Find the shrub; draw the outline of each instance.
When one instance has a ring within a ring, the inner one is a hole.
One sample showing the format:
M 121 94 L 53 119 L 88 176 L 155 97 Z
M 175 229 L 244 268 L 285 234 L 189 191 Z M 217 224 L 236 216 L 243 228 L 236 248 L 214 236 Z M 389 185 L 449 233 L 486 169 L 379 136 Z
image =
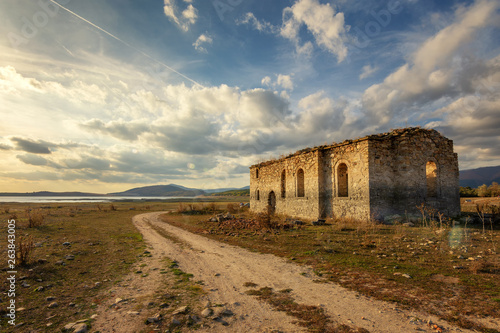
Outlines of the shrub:
M 177 213 L 185 213 L 187 210 L 187 208 L 182 202 L 178 204 Z
M 232 214 L 234 214 L 238 212 L 238 208 L 236 204 L 232 203 L 228 203 L 226 207 L 228 212 Z
M 26 211 L 28 216 L 28 227 L 30 228 L 34 228 L 39 227 L 43 224 L 45 217 L 45 216 L 42 211 L 38 209 L 33 211 L 29 210 Z
M 20 265 L 26 265 L 29 261 L 32 252 L 34 248 L 33 237 L 31 236 L 22 236 L 18 238 L 18 249 L 16 253 L 17 255 L 18 261 Z

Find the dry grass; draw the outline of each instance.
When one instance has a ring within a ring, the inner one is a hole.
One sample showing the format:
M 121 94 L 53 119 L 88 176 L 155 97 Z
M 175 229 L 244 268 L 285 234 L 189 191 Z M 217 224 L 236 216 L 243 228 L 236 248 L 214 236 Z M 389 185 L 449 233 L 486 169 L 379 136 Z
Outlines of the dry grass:
M 22 236 L 17 239 L 18 245 L 16 254 L 17 256 L 18 262 L 21 266 L 25 266 L 29 263 L 34 247 L 33 236 L 29 235 L 25 236 Z
M 31 228 L 37 228 L 43 225 L 43 223 L 45 219 L 45 215 L 41 209 L 37 209 L 33 210 L 30 209 L 26 210 L 26 211 L 28 222 L 28 227 Z
M 271 288 L 265 287 L 258 290 L 253 289 L 245 291 L 249 295 L 255 296 L 259 299 L 268 303 L 278 311 L 282 311 L 297 319 L 294 323 L 306 328 L 309 332 L 334 333 L 342 332 L 349 333 L 353 333 L 357 332 L 361 333 L 369 331 L 359 328 L 355 329 L 345 325 L 341 325 L 334 323 L 332 319 L 325 313 L 324 309 L 320 307 L 296 303 L 291 295 L 292 289 L 287 289 L 276 292 Z M 243 286 L 249 286 L 248 282 Z M 251 287 L 256 286 L 254 283 Z

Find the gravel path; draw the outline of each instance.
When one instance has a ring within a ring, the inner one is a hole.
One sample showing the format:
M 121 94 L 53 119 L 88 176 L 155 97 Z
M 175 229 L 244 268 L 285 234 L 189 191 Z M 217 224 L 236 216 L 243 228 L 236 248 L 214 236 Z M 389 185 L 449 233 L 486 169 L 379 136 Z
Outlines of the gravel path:
M 134 224 L 143 235 L 156 259 L 165 256 L 177 261 L 181 270 L 194 275 L 194 280 L 202 280 L 210 302 L 214 304 L 225 304 L 235 315 L 228 320 L 229 326 L 218 326 L 216 332 L 303 332 L 302 328 L 291 323 L 294 319 L 281 312 L 273 311 L 269 305 L 244 292 L 250 288 L 242 286 L 247 282 L 258 284 L 258 288 L 270 287 L 276 290 L 292 289 L 291 294 L 297 303 L 322 306 L 334 321 L 354 327 L 362 327 L 373 333 L 378 332 L 437 332 L 427 325 L 427 319 L 444 328 L 446 332 L 472 332 L 467 330 L 454 327 L 436 317 L 412 311 L 398 309 L 395 305 L 365 297 L 334 284 L 326 283 L 319 284 L 312 282 L 316 275 L 309 269 L 273 255 L 251 252 L 242 248 L 221 243 L 173 226 L 159 220 L 159 212 L 136 215 L 133 220 Z M 112 311 L 99 312 L 99 316 L 94 327 L 102 332 L 113 332 L 112 327 L 116 328 L 120 319 L 130 320 L 130 317 L 115 315 L 111 319 Z M 131 273 L 125 287 L 119 286 L 113 291 L 119 298 L 122 294 L 128 297 L 135 296 L 129 291 L 139 277 Z M 146 285 L 144 280 L 139 281 L 143 287 L 155 291 L 160 285 L 161 274 L 156 277 L 153 273 Z M 180 245 L 162 236 L 149 226 L 159 227 L 182 241 L 185 245 Z M 115 332 L 127 332 L 128 323 Z M 110 304 L 103 304 L 103 309 L 109 308 Z M 149 291 L 141 290 L 137 295 Z

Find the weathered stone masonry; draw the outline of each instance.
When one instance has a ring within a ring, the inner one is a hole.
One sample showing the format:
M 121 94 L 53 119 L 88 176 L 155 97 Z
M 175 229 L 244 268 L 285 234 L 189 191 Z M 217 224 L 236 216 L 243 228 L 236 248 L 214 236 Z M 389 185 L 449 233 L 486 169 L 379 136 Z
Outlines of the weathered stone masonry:
M 251 209 L 256 212 L 266 211 L 269 205 L 276 213 L 281 213 L 301 218 L 318 218 L 348 216 L 359 219 L 375 218 L 379 219 L 391 214 L 418 214 L 417 206 L 424 204 L 450 216 L 458 215 L 460 211 L 458 167 L 457 155 L 453 151 L 453 142 L 435 131 L 418 128 L 406 128 L 327 146 L 304 149 L 286 157 L 261 163 L 250 167 Z

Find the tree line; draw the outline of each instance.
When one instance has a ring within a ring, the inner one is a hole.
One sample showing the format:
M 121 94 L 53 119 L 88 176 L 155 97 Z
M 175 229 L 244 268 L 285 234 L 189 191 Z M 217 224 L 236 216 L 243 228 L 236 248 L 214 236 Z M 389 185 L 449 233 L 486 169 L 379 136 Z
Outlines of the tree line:
M 497 182 L 493 182 L 492 184 L 488 186 L 489 185 L 484 184 L 476 188 L 472 188 L 468 186 L 464 187 L 460 187 L 460 196 L 463 197 L 495 197 L 500 196 L 500 186 Z

